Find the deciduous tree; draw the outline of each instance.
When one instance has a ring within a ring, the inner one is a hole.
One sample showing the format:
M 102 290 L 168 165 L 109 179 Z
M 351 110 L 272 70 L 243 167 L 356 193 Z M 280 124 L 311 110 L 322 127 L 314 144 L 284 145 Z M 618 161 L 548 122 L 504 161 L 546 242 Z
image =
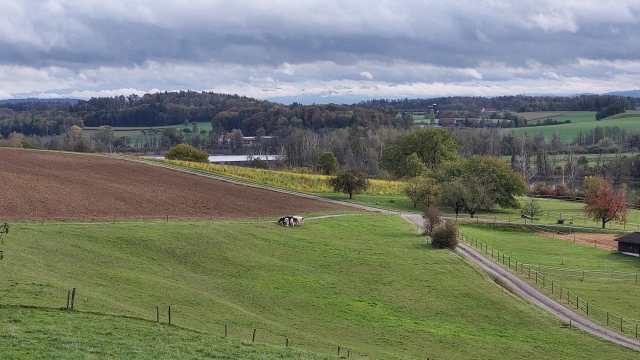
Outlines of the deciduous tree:
M 417 131 L 403 137 L 398 144 L 388 146 L 383 153 L 382 162 L 382 167 L 399 177 L 407 176 L 406 159 L 415 152 L 419 160 L 430 169 L 434 169 L 440 164 L 446 161 L 454 160 L 457 156 L 456 152 L 460 146 L 455 141 L 452 135 L 448 130 L 437 128 L 431 128 Z
M 318 161 L 318 165 L 319 169 L 321 169 L 324 174 L 328 175 L 332 174 L 338 170 L 339 166 L 338 160 L 332 152 L 327 152 L 320 156 Z
M 333 188 L 335 192 L 341 192 L 349 194 L 349 198 L 352 199 L 354 193 L 359 193 L 368 189 L 371 184 L 364 173 L 356 169 L 344 168 L 337 175 L 329 180 L 329 185 Z
M 463 211 L 465 203 L 464 201 L 465 183 L 462 178 L 457 178 L 450 181 L 445 182 L 441 185 L 441 189 L 440 198 L 442 203 L 452 208 L 456 215 L 456 219 L 458 216 L 460 211 Z
M 625 202 L 625 194 L 623 189 L 617 193 L 612 189 L 611 185 L 602 178 L 598 177 L 600 179 L 591 179 L 587 189 L 588 196 L 586 198 L 586 204 L 584 210 L 587 216 L 594 220 L 602 222 L 602 228 L 604 229 L 608 221 L 626 221 L 626 217 L 628 213 Z
M 531 197 L 526 200 L 523 205 L 521 212 L 524 215 L 532 219 L 536 216 L 540 215 L 542 212 L 541 207 L 537 199 L 538 198 Z
M 419 203 L 428 206 L 434 204 L 440 192 L 440 188 L 435 179 L 420 176 L 410 179 L 407 183 L 404 192 L 412 201 L 415 209 Z

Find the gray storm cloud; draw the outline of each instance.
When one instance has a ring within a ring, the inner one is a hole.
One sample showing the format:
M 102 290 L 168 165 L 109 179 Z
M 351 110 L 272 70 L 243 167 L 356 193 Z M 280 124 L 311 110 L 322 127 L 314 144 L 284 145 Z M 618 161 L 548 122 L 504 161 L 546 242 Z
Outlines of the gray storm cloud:
M 381 89 L 405 89 L 419 95 L 424 83 L 434 90 L 437 84 L 463 89 L 504 87 L 505 91 L 515 91 L 512 84 L 548 89 L 575 89 L 568 84 L 587 84 L 589 79 L 627 86 L 627 81 L 619 82 L 619 74 L 627 74 L 631 84 L 638 73 L 636 62 L 640 57 L 640 1 L 392 1 L 210 1 L 114 0 L 110 1 L 74 0 L 26 1 L 4 0 L 0 16 L 0 96 L 38 92 L 60 93 L 113 91 L 117 89 L 253 89 L 257 86 L 268 92 L 302 93 L 302 88 L 333 92 L 333 82 L 344 80 L 367 95 L 373 85 Z M 14 76 L 17 71 L 24 75 L 24 82 Z M 623 62 L 631 64 L 624 70 L 618 65 Z M 255 82 L 263 77 L 272 81 Z

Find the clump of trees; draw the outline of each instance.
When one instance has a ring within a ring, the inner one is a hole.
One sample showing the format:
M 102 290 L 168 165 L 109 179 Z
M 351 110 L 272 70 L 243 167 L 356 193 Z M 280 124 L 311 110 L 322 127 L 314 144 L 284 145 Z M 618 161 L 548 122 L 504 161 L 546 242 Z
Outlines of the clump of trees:
M 329 184 L 335 192 L 341 192 L 349 194 L 349 199 L 353 199 L 353 194 L 361 193 L 369 188 L 370 183 L 365 173 L 357 169 L 346 168 L 341 170 L 337 175 L 329 180 Z
M 205 151 L 186 144 L 179 144 L 169 149 L 165 155 L 165 158 L 171 160 L 177 160 L 208 163 L 209 154 Z
M 382 156 L 381 167 L 398 177 L 416 176 L 418 172 L 425 168 L 434 169 L 444 162 L 455 160 L 457 156 L 456 152 L 459 148 L 450 131 L 441 128 L 418 130 L 417 131 L 405 136 L 396 144 L 389 145 L 384 151 Z

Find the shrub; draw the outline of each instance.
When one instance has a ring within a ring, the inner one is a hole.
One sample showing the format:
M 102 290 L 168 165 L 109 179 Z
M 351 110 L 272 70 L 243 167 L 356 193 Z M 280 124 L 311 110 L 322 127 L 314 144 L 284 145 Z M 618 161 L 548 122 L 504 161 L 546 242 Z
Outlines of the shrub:
M 269 165 L 267 161 L 263 160 L 260 158 L 254 158 L 250 161 L 249 166 L 252 168 L 269 170 Z
M 451 250 L 454 250 L 458 243 L 457 235 L 458 231 L 456 222 L 452 220 L 445 220 L 445 221 L 433 229 L 431 236 L 433 246 L 441 248 L 447 248 Z
M 442 213 L 441 213 L 440 209 L 434 206 L 428 206 L 423 209 L 423 215 L 422 215 L 424 222 L 424 235 L 430 236 L 437 225 L 438 226 L 441 222 L 441 217 Z
M 186 144 L 180 144 L 176 146 L 169 149 L 165 155 L 165 158 L 171 160 L 177 160 L 208 163 L 209 156 L 207 152 Z

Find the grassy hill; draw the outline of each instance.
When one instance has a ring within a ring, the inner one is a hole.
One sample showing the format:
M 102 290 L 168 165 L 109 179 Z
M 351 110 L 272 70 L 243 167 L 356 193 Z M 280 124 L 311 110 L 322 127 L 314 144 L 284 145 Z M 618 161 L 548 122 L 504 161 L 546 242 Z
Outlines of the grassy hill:
M 13 306 L 0 306 L 0 344 L 2 344 L 2 359 L 33 359 L 37 358 L 92 359 L 102 358 L 119 359 L 254 359 L 328 359 L 333 357 L 314 354 L 290 347 L 253 343 L 249 340 L 244 341 L 224 339 L 223 333 L 213 335 L 164 324 L 158 325 L 150 321 L 126 317 L 53 309 Z
M 364 215 L 310 220 L 303 227 L 283 228 L 271 222 L 253 220 L 87 223 L 15 223 L 5 240 L 0 293 L 16 282 L 18 287 L 2 299 L 0 310 L 11 326 L 0 334 L 0 348 L 23 349 L 15 354 L 49 354 L 42 344 L 59 344 L 61 351 L 70 347 L 78 357 L 92 357 L 95 350 L 128 341 L 122 335 L 112 336 L 108 333 L 129 332 L 132 339 L 140 338 L 142 350 L 150 346 L 145 338 L 165 339 L 161 333 L 144 325 L 128 325 L 115 321 L 130 330 L 120 330 L 114 323 L 88 327 L 98 319 L 77 320 L 86 331 L 68 335 L 75 320 L 63 317 L 44 322 L 48 315 L 34 314 L 15 319 L 15 304 L 57 308 L 65 307 L 68 289 L 77 288 L 77 310 L 130 316 L 155 321 L 155 306 L 161 306 L 165 323 L 167 306 L 172 306 L 172 323 L 217 337 L 228 324 L 230 341 L 250 341 L 253 329 L 257 329 L 257 343 L 280 347 L 288 337 L 292 348 L 335 357 L 337 346 L 350 350 L 353 358 L 479 358 L 596 359 L 605 358 L 636 359 L 637 353 L 576 330 L 498 286 L 492 279 L 456 254 L 426 246 L 416 228 L 397 216 Z M 196 349 L 209 349 L 192 334 L 175 335 L 185 341 L 170 352 L 193 344 Z M 60 331 L 59 341 L 46 340 L 47 323 L 54 335 Z M 280 358 L 281 354 L 265 352 L 260 358 Z M 217 356 L 190 352 L 185 357 Z M 94 357 L 111 356 L 99 352 Z
M 552 135 L 557 132 L 562 140 L 566 142 L 571 141 L 582 131 L 583 134 L 598 127 L 617 126 L 622 129 L 630 131 L 640 129 L 640 111 L 627 111 L 626 113 L 616 115 L 597 121 L 595 119 L 595 113 L 584 113 L 570 114 L 554 117 L 558 121 L 572 120 L 570 124 L 564 124 L 522 128 L 505 130 L 503 134 L 512 131 L 517 134 L 526 133 L 530 136 L 540 133 L 547 139 L 551 139 Z

